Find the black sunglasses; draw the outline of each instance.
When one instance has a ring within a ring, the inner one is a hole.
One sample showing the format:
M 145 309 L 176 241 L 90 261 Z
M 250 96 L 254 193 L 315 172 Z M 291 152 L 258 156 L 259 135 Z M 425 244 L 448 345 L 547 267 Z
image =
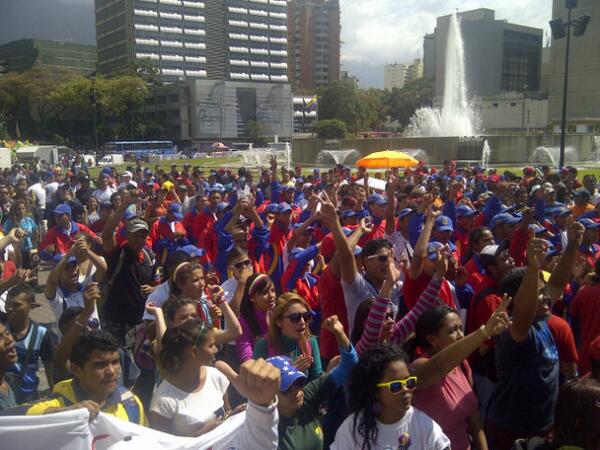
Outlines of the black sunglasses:
M 244 267 L 250 267 L 252 263 L 249 259 L 242 261 L 234 264 L 233 266 L 237 269 L 240 269 Z
M 308 322 L 312 320 L 312 312 L 308 311 L 304 313 L 293 313 L 286 316 L 293 324 L 295 324 L 299 323 L 302 318 L 304 320 L 304 322 Z
M 376 259 L 380 262 L 387 262 L 389 258 L 389 255 L 370 255 L 372 256 L 368 256 L 367 259 L 372 260 L 372 259 Z

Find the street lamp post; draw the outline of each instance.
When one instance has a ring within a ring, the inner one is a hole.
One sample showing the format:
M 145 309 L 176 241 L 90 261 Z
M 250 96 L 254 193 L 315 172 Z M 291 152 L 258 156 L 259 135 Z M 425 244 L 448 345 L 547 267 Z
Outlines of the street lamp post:
M 525 84 L 523 85 L 522 94 L 522 128 L 522 132 L 526 131 L 525 130 L 525 103 L 526 97 L 525 97 L 528 86 L 529 85 Z
M 572 20 L 572 9 L 577 7 L 577 0 L 566 0 L 565 6 L 568 10 L 568 16 L 566 24 L 560 18 L 551 20 L 550 23 L 554 39 L 558 40 L 566 37 L 566 49 L 564 79 L 561 130 L 560 157 L 559 167 L 564 167 L 565 159 L 566 125 L 567 107 L 568 79 L 570 53 L 571 31 L 571 27 L 574 27 L 574 36 L 583 36 L 591 17 L 585 14 L 577 19 Z

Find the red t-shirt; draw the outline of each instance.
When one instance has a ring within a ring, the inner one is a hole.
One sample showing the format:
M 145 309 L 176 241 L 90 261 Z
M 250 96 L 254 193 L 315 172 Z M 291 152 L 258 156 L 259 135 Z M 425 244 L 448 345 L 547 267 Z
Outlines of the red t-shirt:
M 403 287 L 404 299 L 405 304 L 408 310 L 411 310 L 417 302 L 420 296 L 426 289 L 431 279 L 423 271 L 417 279 L 413 279 L 407 274 Z M 448 281 L 444 280 L 442 284 L 437 298 L 452 308 L 456 308 L 454 297 Z
M 572 315 L 580 320 L 581 329 L 580 333 L 579 356 L 579 373 L 587 373 L 590 369 L 590 363 L 589 359 L 588 348 L 593 339 L 600 334 L 600 306 L 600 285 L 594 285 L 592 286 L 585 286 L 580 289 L 575 296 L 570 307 L 570 311 Z
M 332 275 L 331 271 L 328 266 L 322 273 L 317 283 L 320 304 L 321 306 L 321 315 L 324 319 L 333 315 L 337 315 L 347 333 L 349 331 L 346 307 L 344 301 L 344 295 L 341 282 Z M 319 340 L 321 355 L 326 359 L 331 359 L 339 353 L 337 342 L 334 336 L 328 331 L 322 328 Z
M 554 314 L 551 314 L 547 322 L 556 344 L 559 355 L 559 360 L 564 363 L 573 363 L 578 361 L 578 354 L 572 329 L 566 320 Z
M 491 291 L 486 295 L 481 297 L 480 293 L 487 289 L 499 288 L 497 282 L 489 276 L 483 275 L 478 289 L 476 289 L 468 311 L 467 322 L 467 332 L 470 333 L 478 329 L 481 325 L 485 325 L 491 316 L 500 304 L 502 299 L 498 292 Z M 489 339 L 487 343 L 493 345 L 493 340 Z
M 464 267 L 467 273 L 467 281 L 471 286 L 475 292 L 480 291 L 480 285 L 482 284 L 484 276 L 480 267 L 473 256 L 465 265 Z

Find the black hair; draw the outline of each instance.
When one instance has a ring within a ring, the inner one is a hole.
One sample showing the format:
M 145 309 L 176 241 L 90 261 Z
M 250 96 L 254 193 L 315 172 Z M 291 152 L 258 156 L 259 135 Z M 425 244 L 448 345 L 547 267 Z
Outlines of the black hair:
M 170 288 L 172 294 L 177 296 L 182 294 L 182 291 L 179 287 L 179 285 L 184 285 L 192 276 L 194 271 L 199 270 L 204 271 L 203 266 L 197 263 L 181 263 L 185 265 L 179 265 L 174 268 L 173 277 L 171 277 Z
M 35 294 L 36 296 L 34 289 L 29 285 L 24 283 L 11 287 L 7 294 L 7 301 L 20 295 L 24 294 L 28 303 L 35 303 Z
M 477 227 L 472 229 L 469 234 L 468 239 L 468 244 L 467 251 L 465 257 L 465 261 L 468 261 L 475 253 L 474 247 L 474 243 L 480 240 L 485 232 L 491 232 L 490 228 L 483 226 L 485 227 Z
M 500 285 L 501 291 L 509 296 L 514 298 L 518 291 L 527 271 L 527 267 L 519 267 L 511 270 L 501 279 Z
M 185 262 L 189 262 L 191 259 L 188 254 L 181 250 L 178 250 L 168 256 L 165 266 L 166 273 L 168 274 L 169 279 L 176 267 Z
M 254 281 L 263 274 L 258 273 L 250 276 L 246 282 L 240 306 L 240 317 L 245 319 L 252 333 L 256 337 L 260 337 L 262 334 L 256 318 L 254 306 L 249 294 L 250 287 L 252 286 L 254 293 L 264 294 L 272 283 L 273 283 L 270 277 L 265 277 L 254 284 Z
M 364 331 L 365 327 L 364 325 L 373 304 L 373 298 L 368 299 L 363 301 L 358 307 L 356 311 L 355 316 L 354 324 L 350 338 L 352 344 L 356 345 L 360 340 Z
M 117 352 L 119 349 L 119 345 L 116 339 L 108 331 L 102 330 L 86 331 L 75 340 L 70 355 L 69 359 L 71 363 L 81 367 L 87 362 L 91 354 L 95 349 L 103 352 Z
M 446 305 L 440 305 L 429 309 L 422 313 L 417 322 L 415 328 L 415 337 L 404 344 L 404 350 L 414 359 L 417 347 L 423 350 L 429 350 L 430 346 L 427 338 L 428 336 L 437 334 L 443 326 L 444 320 L 449 314 L 453 313 L 457 314 L 456 310 Z
M 408 365 L 408 358 L 405 352 L 398 347 L 387 344 L 383 345 L 375 345 L 362 355 L 358 362 L 352 369 L 349 382 L 349 411 L 355 414 L 353 422 L 353 436 L 359 435 L 362 442 L 361 450 L 373 450 L 378 434 L 376 418 L 376 396 L 378 389 L 376 385 L 383 377 L 385 371 L 390 363 L 400 361 Z
M 194 300 L 187 297 L 178 297 L 172 296 L 163 304 L 162 308 L 167 322 L 172 322 L 178 309 L 186 305 L 191 304 L 195 306 L 197 304 Z
M 383 239 L 374 239 L 370 240 L 363 246 L 362 253 L 363 258 L 365 258 L 375 254 L 382 248 L 391 249 L 391 244 L 387 240 Z
M 84 311 L 82 307 L 68 307 L 62 314 L 59 319 L 58 324 L 59 329 L 63 335 L 66 333 L 66 325 Z
M 168 372 L 174 372 L 178 370 L 183 361 L 185 349 L 189 347 L 202 345 L 207 339 L 212 329 L 200 320 L 189 320 L 179 326 L 167 329 L 162 339 L 162 348 L 159 355 L 161 367 Z
M 242 256 L 247 256 L 248 252 L 238 247 L 233 247 L 233 249 L 228 253 L 227 258 L 227 264 L 231 264 L 233 260 L 234 260 Z

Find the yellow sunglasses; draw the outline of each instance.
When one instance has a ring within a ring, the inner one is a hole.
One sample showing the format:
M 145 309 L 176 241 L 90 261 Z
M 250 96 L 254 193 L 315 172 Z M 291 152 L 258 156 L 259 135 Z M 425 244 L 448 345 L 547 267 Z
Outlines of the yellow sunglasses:
M 414 390 L 416 388 L 418 380 L 416 376 L 413 376 L 406 379 L 393 380 L 389 382 L 383 383 L 378 383 L 375 387 L 382 388 L 388 388 L 392 394 L 397 394 L 401 392 L 403 387 L 410 391 Z

